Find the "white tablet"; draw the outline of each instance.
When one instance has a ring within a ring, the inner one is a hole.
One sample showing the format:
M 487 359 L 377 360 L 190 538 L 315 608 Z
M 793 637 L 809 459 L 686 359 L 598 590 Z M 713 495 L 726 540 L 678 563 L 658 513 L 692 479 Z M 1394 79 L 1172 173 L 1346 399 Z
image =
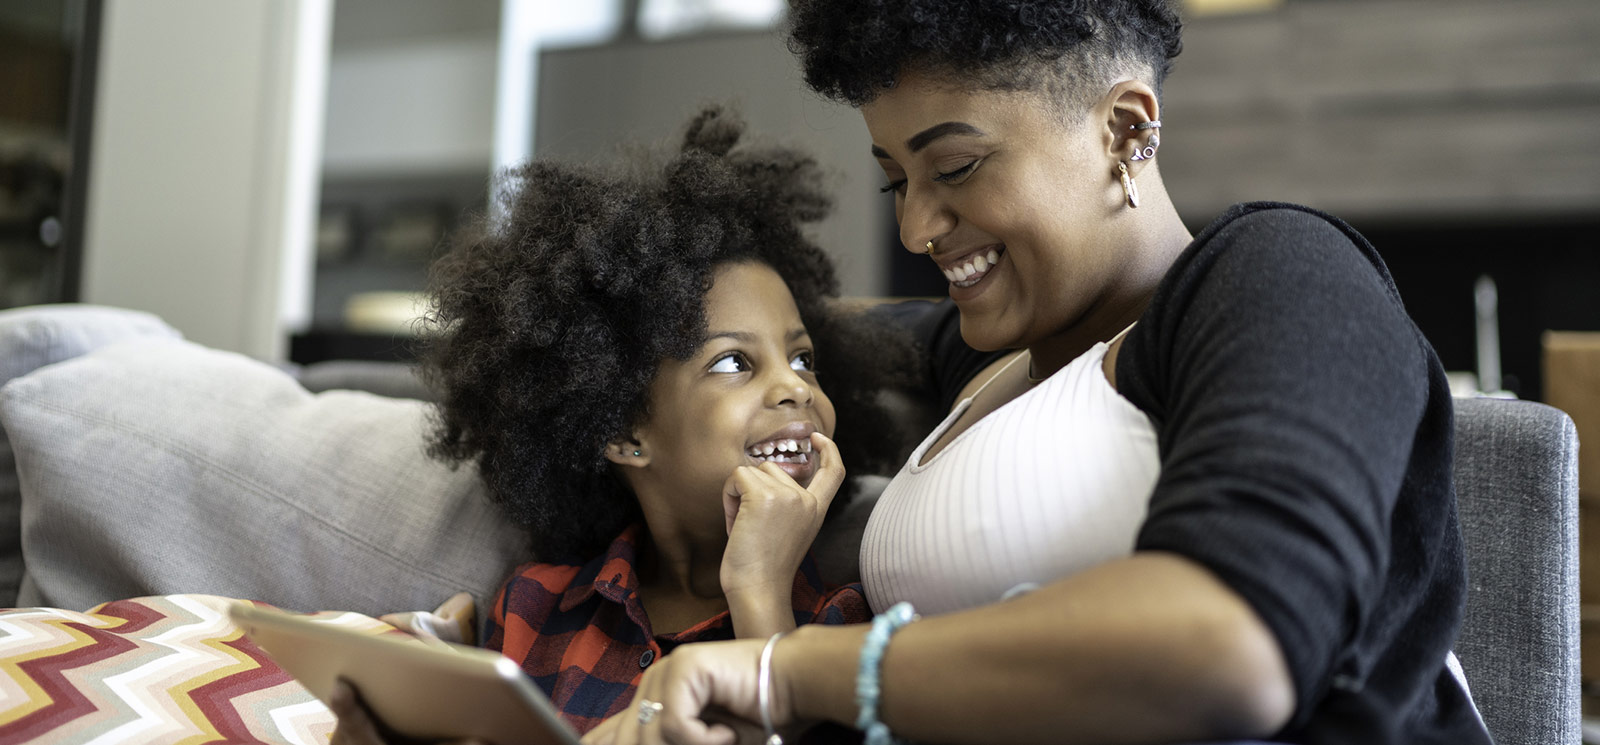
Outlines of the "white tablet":
M 326 704 L 341 677 L 354 685 L 370 710 L 386 725 L 399 734 L 423 738 L 451 739 L 475 737 L 500 745 L 580 745 L 577 733 L 559 719 L 553 705 L 512 660 L 491 651 L 441 642 L 424 644 L 362 633 L 282 612 L 241 603 L 231 607 L 230 616 L 270 657 Z

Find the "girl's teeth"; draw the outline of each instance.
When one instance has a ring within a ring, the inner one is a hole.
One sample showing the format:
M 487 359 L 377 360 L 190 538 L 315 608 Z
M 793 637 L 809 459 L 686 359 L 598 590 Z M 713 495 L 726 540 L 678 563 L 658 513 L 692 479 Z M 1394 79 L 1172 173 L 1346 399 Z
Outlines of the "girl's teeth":
M 813 450 L 809 438 L 802 440 L 788 439 L 759 444 L 749 448 L 747 452 L 751 457 L 764 458 L 778 462 L 806 462 L 803 455 Z
M 991 266 L 998 262 L 999 255 L 997 250 L 991 249 L 986 255 L 987 263 Z
M 975 259 L 973 265 L 977 272 L 983 272 L 988 268 L 989 263 L 986 257 L 981 255 Z

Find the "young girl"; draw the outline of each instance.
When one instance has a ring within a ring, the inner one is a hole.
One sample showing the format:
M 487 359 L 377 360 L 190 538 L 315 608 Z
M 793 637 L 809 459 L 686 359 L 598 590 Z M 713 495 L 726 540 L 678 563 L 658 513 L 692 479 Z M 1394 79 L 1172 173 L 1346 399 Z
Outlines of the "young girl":
M 426 351 L 425 370 L 442 397 L 432 452 L 454 463 L 476 463 L 492 497 L 529 530 L 538 562 L 523 566 L 503 585 L 486 624 L 485 643 L 518 662 L 580 733 L 629 707 L 639 677 L 679 644 L 713 639 L 766 638 L 804 623 L 848 623 L 870 618 L 858 586 L 825 588 L 806 554 L 845 475 L 835 443 L 836 409 L 818 384 L 815 346 L 807 330 L 826 323 L 822 302 L 838 290 L 832 266 L 799 227 L 826 212 L 814 162 L 791 150 L 733 151 L 742 127 L 715 108 L 692 120 L 680 154 L 668 162 L 619 173 L 547 163 L 534 163 L 517 172 L 503 220 L 463 237 L 433 268 L 434 320 L 443 331 Z M 343 739 L 363 740 L 360 710 L 338 705 Z

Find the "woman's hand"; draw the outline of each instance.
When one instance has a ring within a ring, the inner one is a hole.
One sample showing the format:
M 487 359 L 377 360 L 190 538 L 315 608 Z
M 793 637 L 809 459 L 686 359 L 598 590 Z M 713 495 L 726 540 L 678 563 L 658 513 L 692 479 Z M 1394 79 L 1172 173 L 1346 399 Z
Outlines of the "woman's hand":
M 836 445 L 820 432 L 810 435 L 817 469 L 809 485 L 803 487 L 772 462 L 737 468 L 724 484 L 723 501 L 729 539 L 721 562 L 720 581 L 734 618 L 736 631 L 740 637 L 760 637 L 793 627 L 790 597 L 797 568 L 812 544 L 845 473 Z
M 722 642 L 705 642 L 681 646 L 654 664 L 643 676 L 630 707 L 595 728 L 583 738 L 584 745 L 634 745 L 638 743 L 672 743 L 676 745 L 730 745 L 734 743 L 761 743 L 763 736 L 757 700 L 757 663 L 764 643 L 753 639 Z M 788 694 L 774 684 L 771 709 L 775 726 L 784 726 L 790 721 L 792 708 Z M 648 723 L 641 722 L 639 714 L 643 702 L 660 703 L 661 709 Z

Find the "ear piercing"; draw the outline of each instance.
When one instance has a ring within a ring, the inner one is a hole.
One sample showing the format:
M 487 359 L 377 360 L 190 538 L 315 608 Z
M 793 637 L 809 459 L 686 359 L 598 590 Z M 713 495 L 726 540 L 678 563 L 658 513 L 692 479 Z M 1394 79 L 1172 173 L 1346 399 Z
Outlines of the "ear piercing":
M 642 455 L 642 451 L 637 449 L 633 451 L 633 456 L 638 457 Z
M 1135 151 L 1131 158 L 1132 161 L 1139 161 L 1153 158 L 1159 145 L 1159 133 L 1152 133 L 1148 145 Z M 1138 123 L 1130 126 L 1130 129 L 1140 131 L 1148 129 L 1158 129 L 1162 126 L 1160 120 L 1152 120 Z
M 1121 185 L 1124 190 L 1127 202 L 1130 208 L 1137 208 L 1139 205 L 1139 195 L 1137 187 L 1133 179 L 1130 175 L 1126 163 L 1119 161 L 1118 167 L 1120 176 Z
M 931 252 L 934 248 L 934 244 L 932 240 L 928 240 L 926 244 L 926 249 Z

